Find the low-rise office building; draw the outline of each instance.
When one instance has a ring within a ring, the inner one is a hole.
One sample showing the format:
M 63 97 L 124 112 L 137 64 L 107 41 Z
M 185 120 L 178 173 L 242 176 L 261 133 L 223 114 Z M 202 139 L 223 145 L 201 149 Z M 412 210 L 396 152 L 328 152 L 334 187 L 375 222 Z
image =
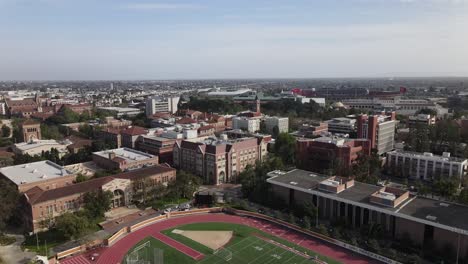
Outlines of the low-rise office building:
M 468 164 L 468 160 L 450 156 L 450 153 L 446 152 L 441 156 L 426 152 L 423 153 L 399 150 L 395 150 L 387 153 L 387 159 L 386 166 L 388 171 L 398 176 L 414 179 L 429 180 L 433 180 L 438 177 L 446 178 L 451 177 L 462 179 L 466 174 Z
M 288 172 L 280 171 L 269 172 L 267 182 L 271 184 L 272 189 L 275 194 L 284 200 L 287 206 L 301 205 L 311 202 L 317 208 L 319 224 L 321 220 L 346 222 L 350 227 L 357 228 L 373 223 L 381 226 L 387 235 L 396 239 L 410 238 L 413 243 L 422 246 L 429 245 L 441 250 L 449 246 L 453 252 L 459 251 L 460 258 L 466 258 L 468 254 L 468 224 L 465 219 L 468 214 L 468 207 L 456 204 L 414 196 L 407 191 L 394 188 L 377 186 L 339 178 L 338 179 L 302 170 L 296 169 Z
M 114 116 L 118 118 L 125 116 L 135 116 L 143 112 L 141 110 L 137 108 L 123 107 L 100 107 L 97 109 L 107 111 L 113 113 Z
M 328 132 L 328 124 L 324 122 L 311 122 L 309 123 L 303 124 L 299 127 L 298 131 L 291 133 L 293 136 L 303 138 L 312 138 L 319 137 L 319 136 Z
M 436 124 L 436 117 L 434 116 L 429 115 L 425 114 L 417 114 L 419 115 L 409 116 L 408 119 L 408 127 L 413 128 L 414 128 L 421 125 L 431 126 Z
M 356 132 L 356 119 L 355 119 L 343 117 L 339 118 L 334 118 L 325 122 L 328 124 L 328 131 L 334 133 L 346 134 L 350 134 Z
M 143 152 L 152 154 L 158 156 L 159 163 L 163 164 L 164 163 L 173 164 L 173 152 L 174 146 L 176 139 L 167 138 L 163 137 L 146 135 L 141 135 L 138 139 L 136 143 L 136 149 Z
M 153 155 L 132 149 L 128 148 L 118 148 L 116 149 L 106 150 L 98 152 L 93 152 L 93 161 L 99 166 L 105 169 L 110 170 L 114 170 L 119 169 L 123 171 L 126 170 L 130 170 L 140 168 L 146 166 L 152 166 L 158 164 L 158 157 Z

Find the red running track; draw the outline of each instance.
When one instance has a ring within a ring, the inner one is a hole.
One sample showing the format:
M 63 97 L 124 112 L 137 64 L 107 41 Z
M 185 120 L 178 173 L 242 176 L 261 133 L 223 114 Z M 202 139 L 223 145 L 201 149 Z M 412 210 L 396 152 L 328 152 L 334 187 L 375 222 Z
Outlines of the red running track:
M 167 245 L 168 245 L 180 251 L 196 260 L 201 260 L 204 256 L 203 254 L 169 237 L 165 235 L 158 232 L 151 235 L 154 237 Z
M 61 261 L 62 264 L 116 264 L 120 263 L 127 252 L 136 244 L 140 241 L 149 236 L 157 238 L 161 235 L 160 231 L 186 224 L 205 222 L 223 222 L 247 225 L 256 228 L 294 243 L 318 253 L 329 257 L 346 264 L 355 264 L 382 263 L 364 256 L 342 248 L 332 244 L 273 223 L 263 220 L 233 215 L 210 213 L 212 214 L 192 215 L 175 218 L 170 218 L 145 227 L 131 233 L 116 242 L 113 246 L 103 249 L 99 257 L 96 261 L 88 261 L 89 252 L 84 254 L 68 258 Z M 181 248 L 175 247 L 179 250 Z

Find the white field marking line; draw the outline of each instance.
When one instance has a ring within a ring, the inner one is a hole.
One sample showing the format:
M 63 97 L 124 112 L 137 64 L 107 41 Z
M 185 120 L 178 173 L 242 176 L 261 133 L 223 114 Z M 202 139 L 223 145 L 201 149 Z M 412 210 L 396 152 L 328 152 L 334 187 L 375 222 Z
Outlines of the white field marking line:
M 233 251 L 240 254 L 238 255 L 241 255 L 241 252 L 245 250 L 250 248 L 250 245 L 251 247 L 254 243 L 255 244 L 259 242 L 258 240 L 253 243 L 250 243 L 250 244 L 237 251 Z M 264 248 L 266 247 L 264 246 L 268 246 L 268 243 L 263 244 L 263 240 L 258 246 Z
M 255 263 L 258 259 L 263 257 L 264 256 L 268 254 L 277 247 L 274 247 L 272 248 L 266 252 L 262 255 L 261 255 L 258 257 L 247 263 L 250 264 Z
M 255 242 L 261 242 L 258 246 L 263 248 L 267 248 L 268 247 L 272 245 L 268 243 L 264 243 L 264 241 L 260 239 L 256 238 L 258 240 Z M 254 243 L 250 243 L 246 248 L 245 246 L 242 250 L 238 251 L 238 252 L 240 256 L 240 253 L 248 248 Z M 250 262 L 246 261 L 243 262 L 245 263 L 253 263 L 251 262 L 257 260 L 255 259 Z M 266 252 L 258 256 L 261 257 L 268 253 Z M 237 254 L 236 257 L 242 259 Z M 275 248 L 273 246 L 269 251 Z
M 258 241 L 262 241 L 261 245 L 259 245 L 263 248 L 267 248 L 271 246 L 273 246 L 273 247 L 269 249 L 259 256 L 255 258 L 249 262 L 245 262 L 249 264 L 252 263 L 256 263 L 254 262 L 258 260 L 256 259 L 263 258 L 261 257 L 265 256 L 270 253 L 270 251 L 274 250 L 276 247 L 273 245 L 258 238 L 257 237 Z
M 257 242 L 255 237 L 250 236 L 246 238 L 241 240 L 235 244 L 232 245 L 225 249 L 229 249 L 234 256 L 234 252 L 236 252 L 236 253 L 241 251 L 247 247 Z M 234 250 L 230 249 L 230 248 L 243 243 L 250 239 L 254 239 L 256 241 L 251 242 L 247 242 L 248 245 L 243 247 L 238 250 Z M 200 262 L 199 262 L 200 264 L 204 262 L 205 260 L 210 259 L 211 259 L 212 256 L 216 256 L 217 258 L 221 258 L 219 257 L 218 257 L 214 254 L 213 253 L 210 257 L 206 258 Z M 222 259 L 221 259 L 221 260 L 225 261 Z M 217 263 L 219 262 L 214 262 Z
M 277 247 L 282 250 L 284 251 L 279 255 L 280 257 L 284 254 L 287 253 L 291 253 L 293 256 L 294 258 L 295 254 L 294 253 L 287 250 L 285 250 L 281 248 Z M 281 259 L 277 259 L 273 258 L 267 262 L 265 262 L 265 264 L 270 263 L 272 261 L 279 260 Z M 287 263 L 287 261 L 282 262 L 285 263 Z M 288 261 L 290 258 L 292 257 L 288 258 Z
M 285 251 L 290 253 L 293 255 L 282 263 L 287 263 L 292 259 L 296 257 L 299 257 L 304 258 L 298 255 L 293 253 L 294 252 L 287 251 Z
M 257 243 L 256 238 L 255 238 L 251 236 L 249 236 L 249 237 L 238 242 L 237 243 L 230 246 L 225 249 L 227 249 L 231 251 L 232 252 L 239 252 L 241 251 L 252 244 Z M 251 238 L 255 240 L 252 242 L 249 241 L 247 246 L 244 246 L 239 249 L 235 249 L 237 250 L 229 249 L 237 245 L 242 244 L 246 241 L 251 239 Z
M 250 238 L 252 238 L 257 241 L 255 241 L 251 243 L 249 241 L 248 245 L 243 247 L 237 251 L 232 250 L 228 249 L 231 247 L 225 248 L 229 250 L 230 250 L 232 255 L 232 259 L 234 259 L 234 256 L 236 259 L 240 259 L 242 262 L 243 263 L 249 263 L 246 261 L 238 255 L 234 253 L 240 252 L 239 253 L 247 248 L 251 245 L 256 243 L 258 241 L 256 237 L 253 237 L 249 236 L 249 237 L 245 239 L 240 241 L 237 243 L 235 244 L 241 244 L 239 243 L 244 242 Z M 215 264 L 220 263 L 222 263 L 226 261 L 220 257 L 213 255 L 219 258 L 220 258 L 220 260 L 215 262 Z

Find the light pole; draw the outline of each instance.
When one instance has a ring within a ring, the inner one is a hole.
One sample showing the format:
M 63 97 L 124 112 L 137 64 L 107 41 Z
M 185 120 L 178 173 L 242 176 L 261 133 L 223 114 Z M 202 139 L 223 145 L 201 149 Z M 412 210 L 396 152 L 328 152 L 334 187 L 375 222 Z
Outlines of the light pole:
M 456 264 L 460 263 L 459 262 L 459 258 L 460 242 L 460 233 L 456 233 L 458 234 L 457 239 L 457 249 L 456 260 Z
M 318 218 L 319 214 L 319 197 L 317 194 L 316 198 L 317 196 L 317 203 L 316 210 L 317 208 L 316 213 L 316 228 L 318 228 L 319 222 L 319 216 Z

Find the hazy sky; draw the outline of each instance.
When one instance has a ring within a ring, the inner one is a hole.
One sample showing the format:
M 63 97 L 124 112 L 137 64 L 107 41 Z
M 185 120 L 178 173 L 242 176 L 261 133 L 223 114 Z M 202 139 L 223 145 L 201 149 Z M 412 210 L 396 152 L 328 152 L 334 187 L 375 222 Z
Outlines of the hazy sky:
M 447 76 L 468 76 L 468 1 L 460 0 L 284 0 L 202 0 L 198 1 L 158 0 L 0 0 L 0 80 L 89 79 L 177 79 L 198 78 L 330 77 Z

